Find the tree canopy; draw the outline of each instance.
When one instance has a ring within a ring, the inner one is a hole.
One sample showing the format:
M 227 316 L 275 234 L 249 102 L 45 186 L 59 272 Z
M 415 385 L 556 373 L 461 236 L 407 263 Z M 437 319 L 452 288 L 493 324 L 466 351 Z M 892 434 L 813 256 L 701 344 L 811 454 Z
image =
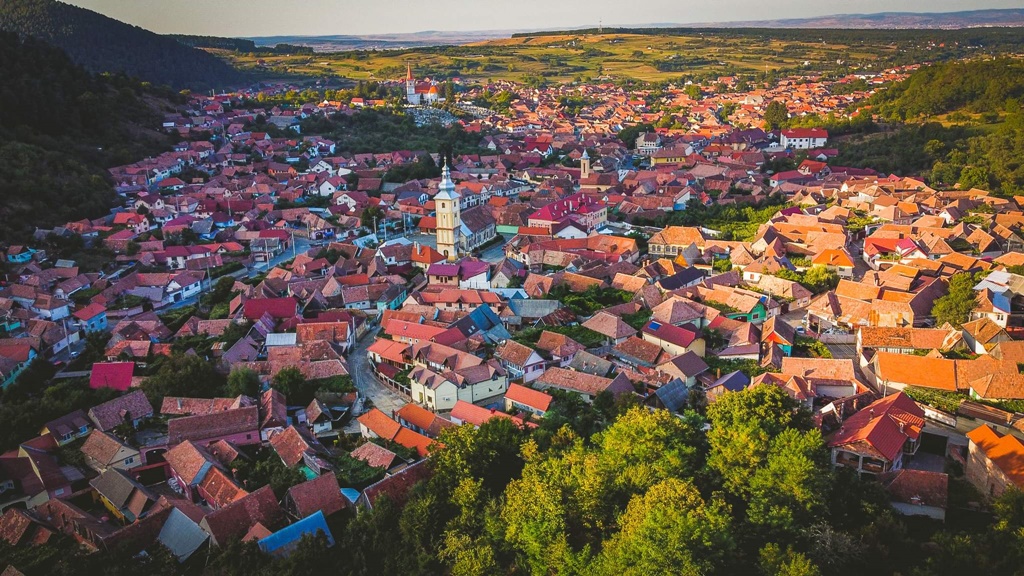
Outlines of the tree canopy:
M 949 282 L 949 290 L 947 295 L 941 297 L 935 301 L 931 312 L 934 317 L 936 325 L 940 326 L 947 322 L 953 326 L 958 327 L 969 320 L 970 313 L 975 306 L 977 295 L 973 288 L 980 278 L 973 274 L 966 272 L 962 272 L 953 275 Z

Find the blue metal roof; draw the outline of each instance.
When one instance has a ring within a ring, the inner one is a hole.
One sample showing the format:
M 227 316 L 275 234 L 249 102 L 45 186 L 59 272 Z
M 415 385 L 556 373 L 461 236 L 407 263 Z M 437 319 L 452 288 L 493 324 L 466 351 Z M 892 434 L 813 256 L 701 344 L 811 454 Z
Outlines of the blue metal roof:
M 350 503 L 355 504 L 361 495 L 360 491 L 353 488 L 341 488 L 341 493 Z
M 333 546 L 335 542 L 321 510 L 317 512 L 298 521 L 258 541 L 258 545 L 263 552 L 270 554 L 284 556 L 289 555 L 304 535 L 314 536 L 321 531 L 326 537 L 329 546 Z

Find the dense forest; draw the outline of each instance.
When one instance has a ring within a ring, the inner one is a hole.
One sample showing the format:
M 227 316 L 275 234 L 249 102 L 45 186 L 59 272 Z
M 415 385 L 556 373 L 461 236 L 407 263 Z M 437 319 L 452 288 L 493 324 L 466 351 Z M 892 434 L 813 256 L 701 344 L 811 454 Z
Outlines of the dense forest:
M 874 95 L 870 102 L 882 116 L 889 120 L 910 120 L 957 112 L 982 113 L 1018 112 L 1024 95 L 1024 62 L 1009 57 L 990 60 L 977 60 L 959 61 L 923 66 L 904 81 Z
M 264 54 L 268 55 L 277 54 L 314 54 L 313 48 L 282 43 L 271 46 L 257 46 L 253 40 L 238 38 L 229 38 L 210 36 L 182 35 L 168 35 L 172 38 L 185 45 L 195 48 L 204 48 L 229 50 L 257 55 Z
M 1024 559 L 1024 495 L 1013 490 L 994 502 L 992 515 L 970 511 L 967 503 L 980 497 L 961 476 L 952 476 L 946 524 L 900 516 L 892 509 L 880 485 L 831 468 L 823 439 L 805 412 L 778 387 L 762 386 L 725 396 L 702 412 L 690 411 L 679 417 L 601 398 L 592 405 L 570 396 L 560 397 L 536 430 L 522 430 L 508 419 L 493 419 L 478 429 L 466 425 L 443 432 L 443 447 L 430 458 L 431 477 L 414 488 L 405 503 L 384 501 L 354 517 L 341 513 L 329 522 L 336 545 L 330 549 L 323 538 L 306 538 L 289 559 L 272 559 L 258 553 L 255 543 L 236 543 L 195 556 L 183 567 L 160 549 L 142 559 L 146 573 L 246 575 L 323 573 L 359 576 L 386 574 L 477 576 L 500 574 L 566 575 L 745 574 L 802 576 L 875 574 L 940 575 L 1015 573 Z M 83 557 L 66 539 L 36 548 L 0 547 L 0 564 L 11 563 L 27 574 L 138 574 L 140 560 L 120 550 Z
M 337 151 L 352 153 L 379 153 L 383 151 L 402 150 L 425 151 L 429 153 L 442 152 L 448 154 L 489 153 L 476 147 L 481 139 L 479 134 L 467 132 L 458 124 L 447 127 L 435 123 L 418 126 L 412 115 L 395 113 L 388 111 L 364 110 L 357 114 L 347 115 L 338 114 L 331 118 L 313 117 L 302 122 L 302 132 L 321 134 L 337 143 Z
M 170 106 L 169 99 L 180 98 L 176 93 L 148 88 L 122 75 L 93 75 L 71 62 L 64 52 L 32 37 L 21 38 L 10 32 L 0 32 L 0 200 L 0 239 L 23 239 L 35 226 L 46 227 L 85 217 L 98 217 L 107 211 L 113 199 L 112 187 L 105 169 L 113 165 L 135 161 L 145 156 L 169 149 L 172 140 L 149 127 L 160 125 L 160 106 Z
M 881 119 L 898 127 L 894 131 L 844 143 L 835 164 L 862 166 L 902 175 L 924 174 L 934 186 L 976 187 L 1005 195 L 1022 194 L 1024 186 L 1024 62 L 1004 58 L 991 60 L 973 60 L 923 66 L 904 81 L 874 95 L 867 103 Z
M 234 85 L 245 80 L 242 74 L 213 55 L 182 44 L 174 39 L 114 20 L 95 12 L 52 0 L 0 0 L 0 29 L 37 37 L 65 50 L 75 62 L 94 72 L 124 73 L 156 84 L 182 88 L 206 89 Z

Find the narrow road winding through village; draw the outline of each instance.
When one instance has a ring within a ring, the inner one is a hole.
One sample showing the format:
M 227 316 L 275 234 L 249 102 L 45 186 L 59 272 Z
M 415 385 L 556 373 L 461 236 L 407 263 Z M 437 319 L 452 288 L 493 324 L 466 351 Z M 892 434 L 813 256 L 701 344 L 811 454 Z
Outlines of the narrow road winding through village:
M 408 401 L 380 383 L 374 375 L 367 357 L 367 347 L 374 342 L 379 326 L 367 332 L 361 340 L 357 341 L 346 357 L 353 382 L 362 398 L 371 400 L 373 406 L 390 416 Z

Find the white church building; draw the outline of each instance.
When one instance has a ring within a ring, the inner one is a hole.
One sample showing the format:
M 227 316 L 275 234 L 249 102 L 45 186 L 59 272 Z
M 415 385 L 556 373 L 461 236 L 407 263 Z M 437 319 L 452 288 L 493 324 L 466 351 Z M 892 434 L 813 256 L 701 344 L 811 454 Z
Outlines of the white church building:
M 429 105 L 442 100 L 438 86 L 432 82 L 425 82 L 417 83 L 413 76 L 411 65 L 407 66 L 406 89 L 406 98 L 408 103 L 412 105 Z

